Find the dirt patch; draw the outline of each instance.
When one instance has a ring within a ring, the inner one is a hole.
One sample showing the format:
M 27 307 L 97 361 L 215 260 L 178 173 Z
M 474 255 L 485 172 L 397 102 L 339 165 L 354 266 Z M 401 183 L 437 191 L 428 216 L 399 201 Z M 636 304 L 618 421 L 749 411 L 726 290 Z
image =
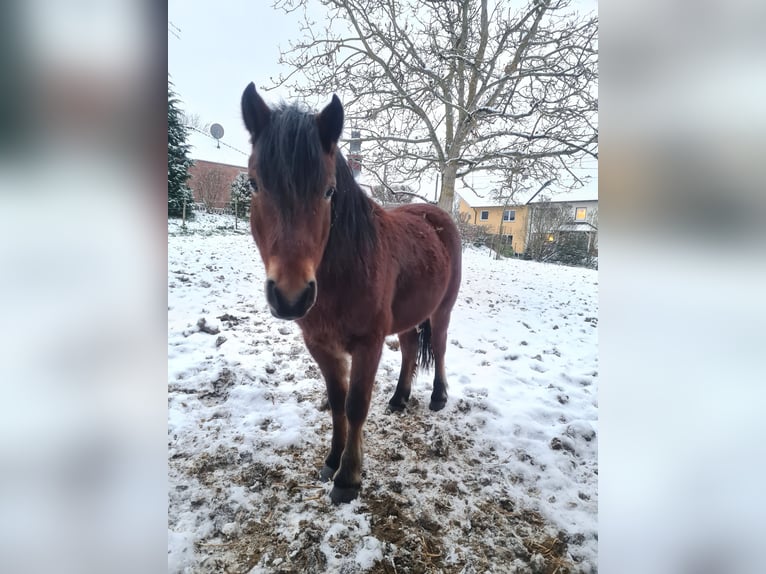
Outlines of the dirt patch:
M 437 535 L 442 526 L 423 512 L 419 515 L 407 499 L 393 492 L 379 491 L 366 496 L 361 510 L 370 515 L 371 534 L 386 546 L 385 558 L 370 572 L 431 572 L 435 569 L 444 569 L 444 551 L 442 542 Z
M 212 484 L 217 478 L 214 474 L 226 472 L 228 474 L 233 470 L 252 459 L 252 455 L 241 453 L 236 448 L 232 447 L 226 448 L 220 447 L 212 453 L 202 453 L 190 462 L 188 473 L 196 478 L 204 484 Z
M 524 540 L 524 544 L 531 554 L 530 560 L 535 568 L 534 571 L 540 574 L 572 574 L 574 571 L 574 565 L 566 558 L 568 545 L 567 537 L 562 531 L 555 537 L 547 537 L 541 540 L 536 540 L 528 538 Z
M 231 370 L 224 368 L 216 380 L 212 382 L 212 390 L 204 392 L 199 395 L 199 399 L 207 406 L 213 406 L 224 402 L 228 397 L 229 390 L 238 383 L 234 374 Z
M 217 319 L 223 323 L 226 327 L 230 329 L 238 325 L 242 319 L 246 319 L 246 317 L 244 318 L 237 317 L 228 313 L 224 313 L 223 315 L 217 317 Z
M 416 399 L 406 413 L 385 414 L 383 390 L 378 387 L 365 431 L 365 457 L 362 493 L 351 523 L 347 511 L 332 505 L 327 496 L 329 487 L 316 479 L 329 443 L 329 420 L 312 430 L 311 446 L 278 449 L 267 442 L 258 443 L 253 451 L 226 446 L 191 458 L 180 457 L 172 461 L 203 487 L 203 492 L 183 488 L 174 492 L 171 504 L 194 509 L 196 514 L 214 524 L 213 531 L 195 543 L 196 572 L 247 573 L 256 566 L 269 573 L 295 572 L 318 573 L 337 569 L 338 561 L 344 565 L 341 572 L 400 573 L 517 572 L 527 574 L 566 574 L 578 572 L 569 551 L 570 544 L 582 543 L 552 529 L 539 513 L 523 508 L 510 493 L 497 485 L 514 483 L 492 449 L 479 448 L 459 419 L 467 412 L 482 411 L 483 396 L 463 399 L 453 411 L 433 418 Z M 366 568 L 358 567 L 352 560 L 366 536 L 375 539 L 382 557 Z M 206 398 L 225 397 L 236 377 L 224 369 Z M 313 403 L 323 402 L 321 386 L 303 397 Z M 256 430 L 268 434 L 271 425 L 268 418 Z M 247 504 L 235 503 L 244 496 Z

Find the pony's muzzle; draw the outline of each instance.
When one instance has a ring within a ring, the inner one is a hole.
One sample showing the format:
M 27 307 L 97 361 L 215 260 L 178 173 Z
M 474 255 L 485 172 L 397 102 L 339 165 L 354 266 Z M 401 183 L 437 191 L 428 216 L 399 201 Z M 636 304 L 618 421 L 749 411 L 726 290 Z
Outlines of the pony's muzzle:
M 301 318 L 307 313 L 314 304 L 316 300 L 317 290 L 315 280 L 309 280 L 304 288 L 296 293 L 286 293 L 278 287 L 274 280 L 268 279 L 266 282 L 266 297 L 272 313 L 275 317 L 287 320 L 292 320 Z

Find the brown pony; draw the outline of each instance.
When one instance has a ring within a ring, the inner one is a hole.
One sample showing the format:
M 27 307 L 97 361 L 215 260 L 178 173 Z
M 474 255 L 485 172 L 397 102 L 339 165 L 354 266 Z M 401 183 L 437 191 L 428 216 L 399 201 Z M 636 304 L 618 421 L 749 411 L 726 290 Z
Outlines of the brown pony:
M 334 503 L 347 502 L 357 497 L 361 487 L 362 427 L 368 412 L 373 385 L 386 335 L 398 334 L 403 360 L 396 390 L 389 402 L 392 411 L 406 408 L 418 363 L 427 369 L 434 360 L 436 365 L 430 409 L 437 411 L 444 407 L 448 396 L 444 361 L 450 316 L 461 282 L 461 246 L 458 231 L 449 214 L 437 207 L 426 204 L 407 205 L 386 211 L 368 197 L 357 184 L 337 145 L 343 126 L 344 109 L 337 96 L 317 115 L 290 104 L 270 109 L 250 82 L 243 94 L 241 105 L 245 125 L 251 135 L 252 153 L 249 160 L 249 178 L 253 191 L 251 205 L 251 230 L 266 269 L 265 295 L 273 316 L 298 322 L 308 349 L 324 376 L 333 420 L 332 444 L 320 477 L 335 482 L 330 496 Z

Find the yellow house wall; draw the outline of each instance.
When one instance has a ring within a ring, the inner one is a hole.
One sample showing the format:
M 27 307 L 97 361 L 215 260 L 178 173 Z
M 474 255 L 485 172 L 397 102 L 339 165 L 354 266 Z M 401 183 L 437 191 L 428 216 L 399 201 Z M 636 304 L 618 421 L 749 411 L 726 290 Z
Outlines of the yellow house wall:
M 509 222 L 502 222 L 503 207 L 480 207 L 472 208 L 461 198 L 459 198 L 459 212 L 462 214 L 468 214 L 469 218 L 468 223 L 485 227 L 488 233 L 493 234 L 499 233 L 501 221 L 502 223 L 502 235 L 513 235 L 512 246 L 516 253 L 523 253 L 526 247 L 526 240 L 527 218 L 528 211 L 527 206 L 509 206 L 508 209 L 516 210 L 515 221 Z M 489 215 L 487 220 L 480 220 L 481 211 L 488 211 Z

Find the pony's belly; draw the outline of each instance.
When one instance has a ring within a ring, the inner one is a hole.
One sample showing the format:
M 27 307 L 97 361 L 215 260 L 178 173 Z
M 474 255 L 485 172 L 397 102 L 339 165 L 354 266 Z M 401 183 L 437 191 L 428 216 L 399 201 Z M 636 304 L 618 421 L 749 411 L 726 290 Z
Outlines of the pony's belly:
M 416 327 L 429 318 L 440 302 L 443 296 L 443 289 L 435 290 L 429 292 L 425 290 L 418 291 L 397 297 L 392 306 L 392 326 L 389 334 L 400 333 Z

